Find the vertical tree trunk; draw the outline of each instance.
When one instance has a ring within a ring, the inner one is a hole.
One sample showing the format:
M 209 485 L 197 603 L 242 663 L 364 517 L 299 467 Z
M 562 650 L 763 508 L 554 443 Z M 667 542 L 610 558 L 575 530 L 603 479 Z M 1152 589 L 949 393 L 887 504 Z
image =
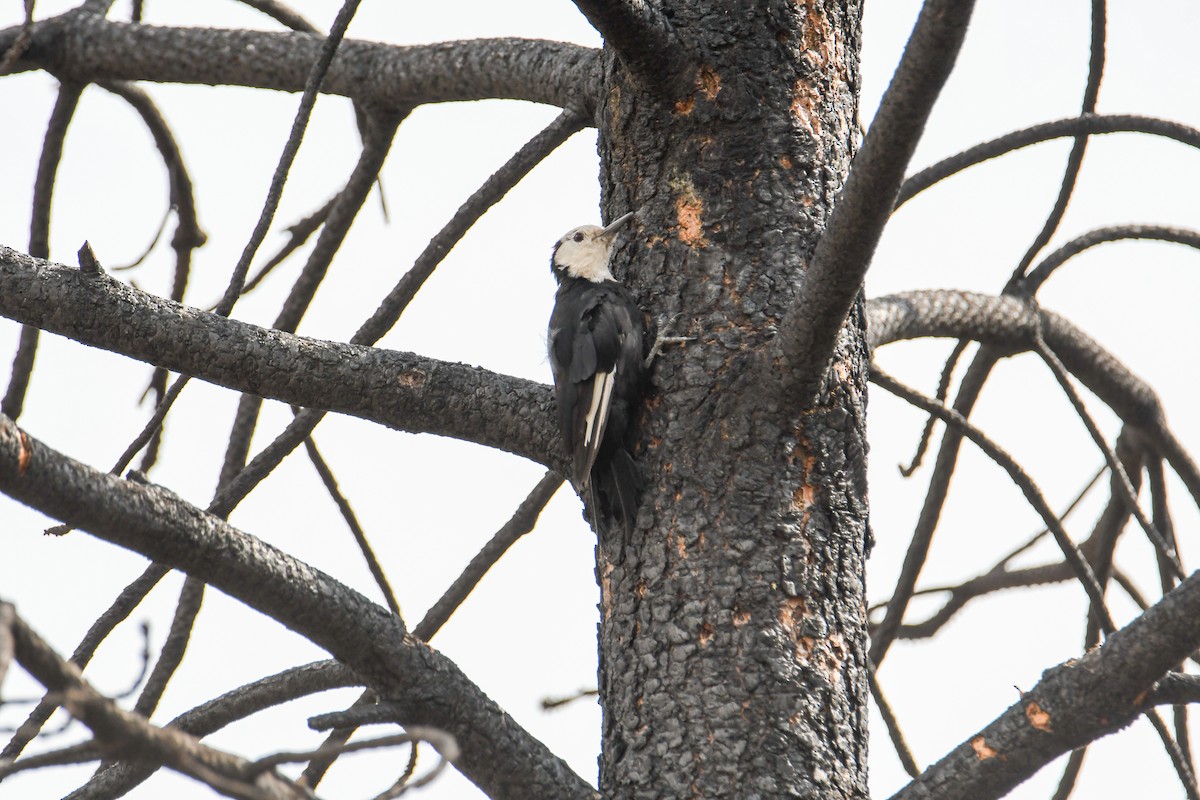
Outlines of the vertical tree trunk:
M 768 393 L 754 377 L 757 355 L 790 304 L 856 148 L 861 6 L 859 2 L 664 0 L 663 10 L 700 68 L 694 94 L 666 101 L 629 82 L 613 57 L 606 61 L 607 90 L 599 120 L 603 194 L 609 214 L 640 208 L 638 227 L 617 252 L 616 267 L 660 327 L 680 313 L 670 333 L 697 337 L 659 357 L 643 413 L 639 460 L 647 485 L 638 530 L 623 560 L 601 556 L 600 688 L 605 717 L 599 782 L 604 797 L 783 797 L 866 798 L 866 717 L 864 565 L 868 532 L 865 465 L 865 349 L 860 308 L 850 316 L 818 407 L 806 410 Z

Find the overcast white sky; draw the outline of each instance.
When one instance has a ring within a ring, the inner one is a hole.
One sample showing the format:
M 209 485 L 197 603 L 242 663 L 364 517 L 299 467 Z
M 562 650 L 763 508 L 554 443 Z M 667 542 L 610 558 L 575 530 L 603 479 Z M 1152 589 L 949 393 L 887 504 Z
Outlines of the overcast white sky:
M 538 701 L 595 685 L 595 603 L 592 543 L 575 496 L 562 489 L 533 532 L 498 565 L 434 641 L 476 682 L 587 779 L 595 780 L 600 712 L 587 700 L 544 714 Z M 383 345 L 549 382 L 543 332 L 554 289 L 547 263 L 550 245 L 564 229 L 599 219 L 594 131 L 574 136 L 493 210 L 451 254 Z M 543 470 L 513 457 L 449 440 L 396 433 L 353 419 L 330 417 L 315 435 L 368 532 L 413 625 L 538 480 Z M 299 332 L 345 341 L 467 195 L 557 111 L 519 102 L 488 101 L 421 108 L 403 125 L 384 174 L 390 225 L 370 200 Z M 1048 667 L 1079 652 L 1083 603 L 1078 588 L 1066 585 L 972 604 L 936 641 L 895 647 L 880 675 L 922 764 L 928 764 L 996 716 Z M 899 211 L 868 278 L 869 295 L 934 286 L 998 292 L 1053 203 L 1069 143 L 1040 145 L 950 180 Z M 1089 6 L 1085 1 L 981 0 L 964 51 L 913 162 L 915 168 L 1004 131 L 1077 112 L 1086 76 Z M 1165 244 L 1120 244 L 1089 252 L 1052 278 L 1041 299 L 1069 316 L 1160 389 L 1170 419 L 1185 444 L 1200 452 L 1191 345 L 1200 256 Z M 149 86 L 175 130 L 196 185 L 201 221 L 211 240 L 196 256 L 189 302 L 205 306 L 218 297 L 256 219 L 298 98 L 243 89 Z M 54 207 L 50 255 L 69 264 L 85 238 L 108 266 L 132 260 L 151 238 L 167 199 L 163 170 L 144 128 L 121 103 L 95 88 L 87 90 L 69 135 Z M 77 532 L 62 541 L 41 536 L 49 520 L 0 496 L 0 592 L 64 654 L 145 562 Z M 86 463 L 107 469 L 142 425 L 148 410 L 135 406 L 150 371 L 145 365 L 45 335 L 22 423 L 31 434 Z M 1108 66 L 1099 110 L 1146 113 L 1200 126 L 1199 5 L 1185 0 L 1110 3 Z M 1174 143 L 1117 134 L 1094 140 L 1058 243 L 1095 226 L 1125 222 L 1200 225 L 1200 155 Z M 1056 508 L 1062 508 L 1102 462 L 1045 371 L 1029 358 L 1002 364 L 979 409 L 978 422 L 1027 465 Z M 154 718 L 161 722 L 217 693 L 283 668 L 324 657 L 319 649 L 210 591 L 188 657 Z M 237 509 L 231 521 L 373 596 L 378 596 L 345 528 L 304 457 L 296 454 Z M 569 0 L 529 0 L 520 4 L 465 0 L 451 4 L 363 3 L 350 36 L 400 43 L 509 35 L 599 43 Z M 1040 527 L 1004 475 L 967 446 L 923 581 L 930 586 L 976 574 Z M 909 458 L 923 420 L 877 390 L 871 397 L 872 600 L 885 600 L 923 496 L 926 473 L 901 482 L 893 465 Z M 1 78 L 0 244 L 26 249 L 33 174 L 56 83 L 44 73 Z M 161 464 L 151 476 L 201 507 L 210 500 L 237 396 L 193 381 L 171 418 Z M 321 205 L 343 181 L 356 156 L 357 139 L 348 102 L 327 97 L 320 102 L 263 254 L 283 241 L 282 228 Z M 1077 797 L 1183 796 L 1148 724 L 1094 746 Z M 862 119 L 868 124 L 920 6 L 915 0 L 873 0 L 866 12 Z M 211 738 L 213 744 L 249 756 L 316 743 L 302 724 L 308 714 L 339 708 L 355 691 L 269 713 Z M 269 21 L 233 2 L 158 2 L 147 3 L 150 23 L 273 28 Z M 403 755 L 354 756 L 322 785 L 329 797 L 368 797 L 402 769 Z M 135 625 L 126 625 L 104 646 L 89 673 L 101 691 L 120 692 L 132 677 L 140 645 Z M 879 355 L 888 371 L 932 391 L 948 342 L 892 346 Z M 4 783 L 4 798 L 58 797 L 91 773 L 84 768 L 17 776 Z M 300 262 L 295 260 L 236 308 L 240 318 L 268 325 Z M 873 729 L 871 779 L 875 796 L 886 797 L 906 781 L 880 725 Z M 134 616 L 151 620 L 154 646 L 161 646 L 181 580 L 172 578 Z M 210 791 L 163 772 L 130 797 L 210 797 Z M 168 292 L 172 257 L 164 247 L 130 278 L 147 291 Z M 1132 536 L 1120 552 L 1146 589 L 1155 585 L 1148 548 Z M 478 793 L 456 773 L 423 792 L 429 798 L 469 798 Z M 268 403 L 255 447 L 262 447 L 291 417 L 285 408 Z M 1184 563 L 1195 563 L 1196 514 L 1179 502 Z M 1057 765 L 1014 792 L 1014 798 L 1048 797 L 1059 774 Z M 315 0 L 294 5 L 325 30 L 340 4 Z M 0 320 L 0 362 L 7 369 L 19 329 Z M 1082 539 L 1103 501 L 1092 497 L 1069 530 Z M 27 677 L 12 676 L 5 696 L 35 693 Z M 0 27 L 20 22 L 20 3 L 0 10 Z M 41 2 L 39 17 L 70 7 L 74 2 Z M 1114 611 L 1126 621 L 1133 610 L 1117 593 Z M 24 713 L 5 709 L 0 724 L 15 725 Z M 1114 419 L 1096 408 L 1105 430 L 1115 432 Z

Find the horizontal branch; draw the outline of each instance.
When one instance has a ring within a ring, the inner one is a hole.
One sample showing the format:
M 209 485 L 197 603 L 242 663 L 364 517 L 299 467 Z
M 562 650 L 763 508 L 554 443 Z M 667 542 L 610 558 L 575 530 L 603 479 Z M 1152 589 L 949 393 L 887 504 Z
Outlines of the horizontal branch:
M 1059 357 L 1071 373 L 1122 417 L 1127 424 L 1152 429 L 1162 416 L 1161 405 L 1152 387 L 1129 370 L 1110 353 L 1066 319 L 1052 312 L 1035 308 L 1019 298 L 951 290 L 927 290 L 901 293 L 868 301 L 868 344 L 873 349 L 901 340 L 934 337 L 969 339 L 1013 353 L 1035 350 L 1039 328 L 1046 343 Z
M 310 33 L 162 27 L 123 23 L 76 11 L 35 23 L 28 48 L 13 70 L 46 69 L 60 78 L 80 81 L 127 80 L 206 85 L 232 85 L 296 92 L 302 91 L 307 73 L 318 56 L 324 36 Z M 598 92 L 597 50 L 567 43 L 513 38 L 493 38 L 415 46 L 399 46 L 352 40 L 343 41 L 321 89 L 381 109 L 409 108 L 414 104 L 496 98 L 527 100 L 572 109 L 591 118 Z M 20 25 L 0 31 L 0 52 L 5 52 L 22 32 Z
M 0 245 L 0 316 L 232 389 L 308 408 L 318 408 L 371 420 L 402 431 L 443 435 L 507 451 L 553 468 L 561 467 L 561 449 L 555 429 L 552 390 L 535 382 L 403 352 L 324 341 L 288 334 L 203 312 L 130 287 L 103 274 L 92 274 L 33 258 Z
M 958 747 L 894 796 L 893 800 L 949 800 L 1001 796 L 1058 756 L 1128 726 L 1145 710 L 1147 698 L 1157 682 L 1200 645 L 1200 628 L 1194 622 L 1200 612 L 1200 573 L 1195 573 L 1134 621 L 1108 638 L 1101 648 L 1045 672 L 1042 680 L 1001 716 Z
M 198 578 L 308 638 L 348 666 L 383 697 L 407 708 L 406 724 L 438 726 L 455 737 L 464 751 L 457 767 L 491 797 L 591 797 L 593 790 L 485 695 L 447 658 L 409 637 L 400 618 L 322 572 L 196 508 L 162 487 L 123 480 L 68 458 L 31 437 L 5 417 L 0 417 L 0 491 L 38 510 L 97 537 Z

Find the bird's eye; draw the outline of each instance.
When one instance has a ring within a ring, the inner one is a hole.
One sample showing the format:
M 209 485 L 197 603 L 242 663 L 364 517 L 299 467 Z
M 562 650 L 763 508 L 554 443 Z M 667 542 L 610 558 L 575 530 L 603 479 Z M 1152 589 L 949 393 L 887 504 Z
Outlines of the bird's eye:
M 582 242 L 584 238 L 584 234 L 578 232 L 573 235 L 573 241 L 577 242 Z

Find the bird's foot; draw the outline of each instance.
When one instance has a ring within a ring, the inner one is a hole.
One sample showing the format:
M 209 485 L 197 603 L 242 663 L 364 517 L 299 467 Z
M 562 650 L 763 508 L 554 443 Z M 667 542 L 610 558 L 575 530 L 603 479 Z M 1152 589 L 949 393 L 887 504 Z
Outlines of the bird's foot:
M 680 344 L 691 341 L 694 341 L 697 337 L 673 336 L 664 335 L 664 330 L 671 328 L 683 313 L 681 312 L 676 314 L 664 325 L 660 326 L 653 344 L 644 362 L 644 367 L 648 370 L 657 357 L 662 352 L 662 348 L 667 345 Z

